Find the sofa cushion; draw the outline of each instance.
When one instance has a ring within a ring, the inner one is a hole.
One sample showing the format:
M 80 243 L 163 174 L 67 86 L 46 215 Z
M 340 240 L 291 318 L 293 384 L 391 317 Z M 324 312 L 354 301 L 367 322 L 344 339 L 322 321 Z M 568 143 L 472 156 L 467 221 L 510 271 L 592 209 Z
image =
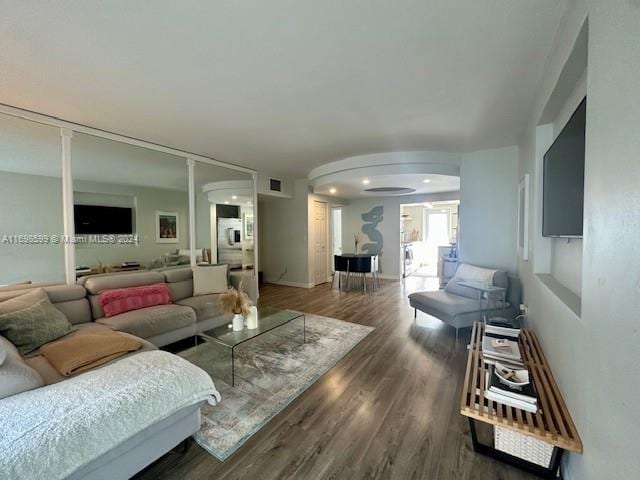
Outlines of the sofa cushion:
M 21 354 L 27 353 L 48 342 L 64 336 L 72 330 L 72 326 L 64 314 L 53 306 L 44 290 L 39 289 L 10 300 L 0 303 L 0 319 L 0 333 L 16 346 Z
M 12 292 L 12 294 L 0 296 L 0 315 L 13 312 L 18 311 L 31 306 L 40 301 L 48 298 L 47 293 L 41 288 L 24 291 Z
M 190 297 L 177 301 L 176 304 L 186 306 L 191 308 L 195 311 L 198 322 L 222 315 L 223 313 L 219 303 L 220 294 L 211 294 L 207 295 L 202 295 L 195 297 Z
M 477 290 L 472 289 L 459 284 L 461 282 L 484 283 L 489 283 L 495 286 L 506 288 L 508 287 L 508 275 L 505 271 L 480 267 L 468 264 L 461 264 L 458 268 L 453 278 L 449 281 L 445 287 L 445 291 L 449 293 L 462 296 L 473 299 L 477 299 L 479 294 Z
M 113 274 L 101 276 L 90 277 L 84 282 L 84 286 L 89 293 L 93 295 L 98 295 L 101 291 L 109 289 L 124 288 L 146 285 L 150 285 L 164 282 L 164 276 L 158 272 L 137 272 L 133 273 L 127 273 Z
M 167 284 L 170 290 L 171 294 L 171 299 L 174 303 L 185 298 L 193 296 L 193 279 L 181 281 Z
M 464 313 L 473 312 L 480 310 L 479 301 L 458 295 L 449 293 L 445 291 L 434 291 L 432 292 L 417 292 L 409 295 L 412 306 L 424 306 L 428 312 L 435 310 L 451 317 Z
M 163 274 L 167 283 L 175 283 L 190 280 L 193 278 L 193 273 L 190 267 L 180 267 L 178 268 L 170 268 L 162 271 L 162 275 Z
M 18 351 L 7 339 L 0 337 L 0 348 L 6 355 L 4 362 L 0 366 L 0 399 L 40 387 L 44 385 L 44 381 L 38 373 L 24 362 Z
M 161 283 L 159 284 L 108 290 L 103 290 L 99 295 L 100 302 L 106 317 L 111 317 L 126 312 L 158 305 L 170 304 L 170 292 L 166 284 Z
M 194 310 L 185 306 L 174 304 L 155 306 L 128 312 L 107 318 L 100 318 L 95 321 L 116 330 L 126 332 L 142 338 L 149 338 L 173 330 L 193 325 L 196 323 L 196 316 Z
M 53 305 L 64 314 L 72 324 L 86 323 L 92 320 L 90 307 L 86 295 L 87 293 L 84 287 L 77 285 L 67 285 L 31 286 L 27 285 L 25 288 L 21 288 L 9 290 L 0 290 L 0 302 L 21 296 L 27 293 L 42 289 L 46 292 Z
M 229 281 L 228 276 L 229 266 L 225 264 L 221 265 L 217 265 L 199 266 L 193 267 L 193 296 L 224 293 L 229 287 Z
M 91 311 L 89 302 L 86 297 L 78 300 L 74 300 L 57 303 L 54 303 L 54 306 L 63 313 L 72 324 L 81 324 L 92 321 Z

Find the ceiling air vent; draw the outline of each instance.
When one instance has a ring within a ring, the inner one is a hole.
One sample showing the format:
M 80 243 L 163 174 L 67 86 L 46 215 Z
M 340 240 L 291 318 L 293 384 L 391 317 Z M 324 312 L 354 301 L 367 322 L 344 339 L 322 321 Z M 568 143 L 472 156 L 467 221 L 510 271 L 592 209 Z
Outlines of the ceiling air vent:
M 278 179 L 272 178 L 269 179 L 270 184 L 269 187 L 270 191 L 275 192 L 281 192 L 282 190 L 282 181 Z

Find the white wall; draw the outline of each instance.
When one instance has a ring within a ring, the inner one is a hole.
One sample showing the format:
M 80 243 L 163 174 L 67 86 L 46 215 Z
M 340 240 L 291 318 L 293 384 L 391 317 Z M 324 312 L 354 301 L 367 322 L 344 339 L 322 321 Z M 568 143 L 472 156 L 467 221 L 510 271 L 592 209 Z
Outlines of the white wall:
M 537 332 L 584 444 L 584 455 L 569 454 L 562 463 L 565 478 L 576 480 L 640 478 L 637 440 L 640 424 L 637 407 L 640 402 L 640 388 L 635 380 L 640 359 L 638 319 L 640 315 L 640 216 L 640 134 L 640 99 L 638 85 L 640 74 L 640 35 L 640 4 L 636 1 L 572 1 L 556 37 L 555 48 L 542 79 L 538 99 L 532 111 L 531 123 L 520 143 L 520 174 L 536 175 L 536 125 L 587 14 L 589 18 L 589 58 L 587 74 L 587 136 L 586 141 L 584 249 L 581 280 L 582 301 L 581 316 L 574 313 L 535 273 L 536 257 L 545 254 L 536 220 L 540 202 L 539 193 L 532 189 L 531 222 L 532 257 L 529 262 L 519 261 L 519 272 L 525 286 L 525 300 L 530 308 L 529 325 Z
M 580 376 L 586 383 L 588 394 L 581 399 L 589 416 L 583 427 L 585 457 L 572 458 L 573 479 L 640 478 L 640 459 L 637 440 L 640 429 L 640 383 L 629 379 L 637 379 L 640 360 L 640 34 L 640 3 L 636 0 L 604 2 L 589 0 L 590 47 L 588 72 L 587 105 L 585 212 L 586 217 L 582 291 L 583 295 L 582 318 L 585 333 L 575 362 L 582 365 Z
M 259 203 L 259 247 L 260 269 L 263 273 L 266 282 L 277 282 L 292 286 L 309 287 L 308 234 L 308 202 L 309 192 L 306 180 L 295 180 L 293 191 L 293 198 L 289 199 L 272 198 L 261 195 Z
M 516 242 L 517 224 L 518 174 L 518 148 L 513 146 L 502 148 L 463 154 L 460 172 L 460 209 L 459 256 L 463 262 L 481 266 L 501 268 L 514 273 L 517 268 L 517 247 Z
M 417 195 L 373 198 L 369 197 L 361 199 L 351 200 L 348 205 L 343 208 L 343 253 L 354 253 L 354 234 L 359 232 L 361 244 L 369 241 L 367 236 L 361 230 L 363 223 L 361 215 L 370 211 L 373 207 L 380 206 L 384 207 L 383 220 L 377 227 L 384 239 L 383 253 L 380 258 L 381 275 L 387 278 L 399 279 L 401 277 L 400 260 L 401 253 L 400 246 L 400 205 L 405 204 L 435 201 L 456 200 L 460 198 L 460 192 L 447 192 L 428 195 Z

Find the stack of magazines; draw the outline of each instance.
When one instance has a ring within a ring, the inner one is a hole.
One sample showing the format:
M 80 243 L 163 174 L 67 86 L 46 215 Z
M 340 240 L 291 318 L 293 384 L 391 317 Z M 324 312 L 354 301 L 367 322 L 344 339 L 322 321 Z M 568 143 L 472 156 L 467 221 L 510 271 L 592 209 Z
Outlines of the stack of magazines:
M 482 350 L 484 362 L 494 366 L 496 362 L 500 362 L 506 366 L 510 366 L 514 368 L 524 368 L 524 365 L 518 343 L 518 338 L 520 333 L 520 329 L 499 327 L 487 325 L 485 331 L 482 341 Z
M 524 365 L 518 342 L 520 329 L 486 325 L 482 343 L 482 353 L 484 362 L 489 365 L 486 375 L 485 397 L 489 400 L 535 413 L 537 409 L 537 395 L 529 376 L 529 372 Z
M 497 363 L 494 365 L 490 365 L 487 372 L 485 392 L 485 398 L 499 403 L 517 408 L 534 413 L 537 411 L 537 394 L 529 378 L 529 373 L 527 369 L 516 370 Z

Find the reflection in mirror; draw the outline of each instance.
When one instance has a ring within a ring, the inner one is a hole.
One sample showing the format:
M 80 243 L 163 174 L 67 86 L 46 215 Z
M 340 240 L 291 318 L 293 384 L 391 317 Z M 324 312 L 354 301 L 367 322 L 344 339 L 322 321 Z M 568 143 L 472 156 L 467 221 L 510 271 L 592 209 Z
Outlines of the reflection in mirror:
M 72 140 L 72 152 L 74 203 L 74 219 L 76 235 L 76 273 L 78 277 L 100 273 L 143 270 L 190 264 L 188 217 L 188 173 L 186 159 L 152 150 L 76 132 Z
M 62 244 L 63 220 L 61 168 L 61 138 L 59 129 L 6 115 L 0 115 L 0 285 L 23 283 L 60 282 L 65 281 L 64 258 L 64 248 Z
M 245 173 L 196 161 L 194 169 L 194 178 L 196 201 L 196 230 L 197 246 L 209 252 L 210 263 L 229 264 L 232 270 L 253 269 L 255 265 L 254 238 L 254 187 L 252 175 Z

